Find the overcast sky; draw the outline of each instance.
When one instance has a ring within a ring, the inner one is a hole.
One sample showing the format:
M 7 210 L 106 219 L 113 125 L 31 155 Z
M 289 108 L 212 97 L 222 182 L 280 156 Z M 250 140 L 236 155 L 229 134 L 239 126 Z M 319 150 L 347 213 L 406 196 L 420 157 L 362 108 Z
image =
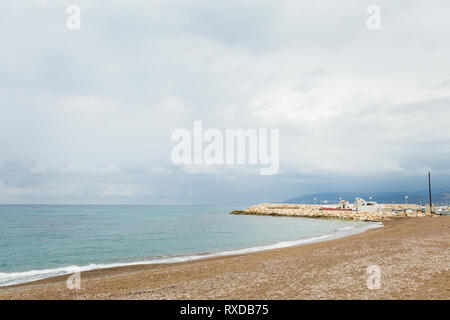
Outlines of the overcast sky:
M 308 193 L 344 191 L 415 191 L 427 188 L 427 172 L 432 171 L 434 187 L 450 187 L 450 1 L 263 1 L 259 0 L 195 1 L 148 0 L 110 1 L 34 1 L 16 0 L 0 2 L 0 203 L 90 203 L 221 204 L 244 205 L 266 200 L 277 201 Z M 275 128 L 280 130 L 280 170 L 278 175 L 260 176 L 258 166 L 175 166 L 171 160 L 171 133 L 178 128 L 192 129 L 194 120 L 201 120 L 205 128 Z M 68 30 L 66 9 L 72 3 L 81 7 L 81 30 Z M 381 8 L 381 30 L 368 30 L 366 8 L 373 3 Z

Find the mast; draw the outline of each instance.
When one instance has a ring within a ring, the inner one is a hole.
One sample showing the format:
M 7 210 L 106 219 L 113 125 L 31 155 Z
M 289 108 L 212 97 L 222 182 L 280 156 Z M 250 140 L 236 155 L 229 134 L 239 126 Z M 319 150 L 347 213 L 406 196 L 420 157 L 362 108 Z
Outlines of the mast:
M 431 175 L 429 171 L 428 175 L 429 189 L 429 201 L 430 209 L 430 213 L 432 213 L 432 202 L 431 187 Z

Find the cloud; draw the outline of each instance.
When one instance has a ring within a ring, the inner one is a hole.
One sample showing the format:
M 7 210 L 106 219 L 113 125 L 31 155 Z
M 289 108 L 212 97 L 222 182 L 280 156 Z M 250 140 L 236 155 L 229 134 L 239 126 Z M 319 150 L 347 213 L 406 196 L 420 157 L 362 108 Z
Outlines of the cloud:
M 127 185 L 123 186 L 106 186 L 102 192 L 101 191 L 101 195 L 109 197 L 131 197 L 136 195 L 136 193 L 133 186 Z
M 121 173 L 122 170 L 118 167 L 113 165 L 108 165 L 107 167 L 101 168 L 97 171 L 100 173 L 105 174 L 116 174 Z
M 171 174 L 172 172 L 171 170 L 166 168 L 162 166 L 157 166 L 148 170 L 148 173 L 153 174 Z
M 2 196 L 2 197 L 11 195 L 13 196 L 30 194 L 33 190 L 29 188 L 26 188 L 8 185 L 3 181 L 0 181 L 0 193 Z
M 117 174 L 121 173 L 122 170 L 118 167 L 113 165 L 109 165 L 104 167 L 88 167 L 72 163 L 71 163 L 61 169 L 60 172 L 64 174 L 83 175 L 87 175 L 110 174 Z M 32 170 L 36 171 L 36 169 L 32 169 Z
M 36 174 L 46 174 L 48 172 L 49 168 L 46 166 L 40 163 L 38 163 L 30 169 L 29 168 L 29 173 Z
M 304 193 L 352 189 L 372 191 L 402 188 L 423 189 L 423 177 L 429 169 L 439 175 L 435 179 L 436 186 L 448 186 L 449 177 L 450 135 L 448 128 L 450 93 L 449 79 L 450 61 L 450 44 L 441 40 L 449 38 L 448 1 L 436 1 L 431 5 L 416 1 L 379 1 L 382 20 L 379 32 L 366 29 L 367 5 L 355 0 L 344 4 L 322 0 L 316 2 L 268 1 L 190 1 L 134 0 L 126 2 L 80 0 L 82 26 L 80 31 L 68 31 L 66 27 L 66 2 L 40 1 L 34 4 L 17 1 L 0 4 L 2 49 L 0 53 L 0 145 L 0 180 L 9 191 L 0 199 L 4 202 L 57 202 L 86 203 L 92 202 L 181 203 L 249 203 L 264 199 L 282 199 Z M 204 127 L 222 130 L 233 128 L 280 129 L 280 174 L 268 177 L 259 177 L 259 167 L 200 166 L 176 167 L 170 160 L 172 130 L 180 128 L 192 129 L 194 120 L 202 120 Z

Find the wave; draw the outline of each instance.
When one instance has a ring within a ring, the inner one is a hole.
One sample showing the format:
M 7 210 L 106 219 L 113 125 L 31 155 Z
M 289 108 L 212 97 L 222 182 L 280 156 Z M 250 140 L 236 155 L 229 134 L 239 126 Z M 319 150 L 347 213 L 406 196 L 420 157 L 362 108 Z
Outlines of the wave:
M 0 287 L 26 283 L 53 277 L 72 274 L 78 272 L 82 272 L 91 270 L 138 265 L 163 264 L 184 262 L 213 257 L 235 255 L 256 252 L 265 250 L 276 249 L 310 243 L 325 241 L 363 232 L 369 229 L 378 228 L 384 225 L 380 222 L 375 222 L 367 225 L 355 227 L 346 227 L 338 229 L 336 232 L 319 236 L 303 239 L 291 241 L 283 241 L 272 244 L 219 252 L 177 256 L 156 257 L 152 259 L 132 262 L 97 264 L 91 264 L 83 266 L 78 266 L 74 265 L 63 267 L 47 269 L 35 270 L 20 272 L 0 273 Z
M 345 227 L 338 229 L 338 231 L 340 231 L 353 229 L 356 227 Z

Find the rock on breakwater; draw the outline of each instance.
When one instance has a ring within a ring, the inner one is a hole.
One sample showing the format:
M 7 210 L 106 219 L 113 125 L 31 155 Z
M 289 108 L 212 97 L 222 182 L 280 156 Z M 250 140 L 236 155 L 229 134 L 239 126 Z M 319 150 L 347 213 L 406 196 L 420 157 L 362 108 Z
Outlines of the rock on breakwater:
M 263 203 L 251 207 L 245 210 L 236 210 L 229 213 L 232 214 L 255 215 L 283 216 L 296 217 L 323 218 L 369 221 L 381 221 L 398 217 L 414 217 L 431 216 L 431 214 L 421 212 L 421 206 L 412 204 L 407 205 L 399 204 L 391 204 L 381 205 L 377 210 L 368 212 L 356 207 L 352 210 L 345 211 L 341 210 L 333 210 L 329 208 L 326 210 L 321 210 L 321 205 L 291 204 L 281 204 Z

